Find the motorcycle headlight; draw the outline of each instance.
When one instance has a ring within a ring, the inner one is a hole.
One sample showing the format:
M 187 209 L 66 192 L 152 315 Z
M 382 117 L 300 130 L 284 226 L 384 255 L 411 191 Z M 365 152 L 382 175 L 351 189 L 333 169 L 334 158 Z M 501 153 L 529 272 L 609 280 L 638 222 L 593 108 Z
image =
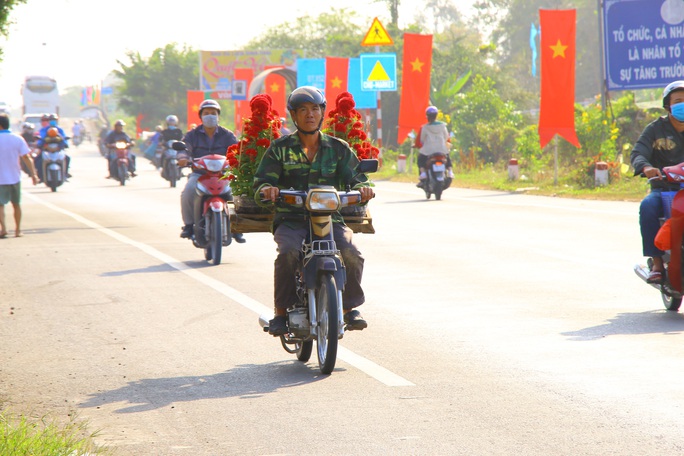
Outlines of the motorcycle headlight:
M 123 150 L 121 149 L 126 149 L 127 145 L 128 144 L 124 141 L 117 141 L 115 144 L 116 149 Z
M 335 191 L 320 189 L 313 189 L 308 194 L 306 202 L 306 207 L 309 211 L 316 212 L 333 212 L 338 210 L 340 206 L 340 200 L 337 192 Z
M 206 169 L 212 172 L 218 172 L 222 170 L 225 160 L 204 159 Z

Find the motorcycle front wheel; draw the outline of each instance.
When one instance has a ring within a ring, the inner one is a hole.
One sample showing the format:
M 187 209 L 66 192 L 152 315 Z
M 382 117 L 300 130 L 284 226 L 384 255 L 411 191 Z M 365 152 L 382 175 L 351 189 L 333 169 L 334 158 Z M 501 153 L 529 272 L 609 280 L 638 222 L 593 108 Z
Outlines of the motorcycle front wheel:
M 336 357 L 338 345 L 338 326 L 339 320 L 337 298 L 337 290 L 333 275 L 328 273 L 321 275 L 316 296 L 317 322 L 318 326 L 317 337 L 317 348 L 319 367 L 322 373 L 327 375 L 333 371 L 336 361 Z
M 125 186 L 127 178 L 127 174 L 128 172 L 126 164 L 121 163 L 123 164 L 119 164 L 118 169 L 118 175 L 120 183 L 121 186 Z
M 210 237 L 209 247 L 211 250 L 212 261 L 214 265 L 220 265 L 222 253 L 222 212 L 212 212 L 210 232 L 211 239 Z
M 167 165 L 167 175 L 170 183 L 170 187 L 174 188 L 175 186 L 176 188 L 176 183 L 179 179 L 178 174 L 178 167 L 174 164 L 170 163 L 168 164 Z

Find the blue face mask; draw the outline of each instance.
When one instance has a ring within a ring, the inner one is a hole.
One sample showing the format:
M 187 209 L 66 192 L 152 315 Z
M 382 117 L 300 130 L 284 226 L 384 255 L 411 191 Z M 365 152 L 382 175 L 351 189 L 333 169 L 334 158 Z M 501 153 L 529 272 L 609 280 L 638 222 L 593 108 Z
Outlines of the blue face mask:
M 676 120 L 680 122 L 684 122 L 684 103 L 676 103 L 678 104 L 671 105 L 670 110 L 672 115 Z
M 57 126 L 57 121 L 53 120 L 51 120 L 50 122 L 49 120 L 49 125 L 54 127 Z

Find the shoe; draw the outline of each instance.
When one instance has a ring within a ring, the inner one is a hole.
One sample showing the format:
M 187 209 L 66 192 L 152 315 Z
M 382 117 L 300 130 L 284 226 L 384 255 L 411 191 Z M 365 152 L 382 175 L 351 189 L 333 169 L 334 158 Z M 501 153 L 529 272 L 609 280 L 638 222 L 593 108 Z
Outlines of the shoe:
M 283 316 L 276 316 L 271 320 L 269 322 L 269 334 L 276 336 L 284 335 L 288 333 L 287 324 L 287 317 Z
M 663 271 L 653 270 L 649 273 L 647 280 L 645 281 L 650 284 L 659 284 L 663 282 L 663 275 L 664 277 Z
M 130 176 L 132 177 L 136 177 L 138 175 L 134 172 L 130 172 Z
M 180 237 L 190 239 L 194 233 L 193 232 L 193 226 L 192 224 L 188 224 L 183 227 L 182 230 Z
M 232 236 L 235 241 L 239 243 L 245 243 L 246 241 L 242 233 L 233 233 Z
M 419 183 L 416 186 L 419 188 L 424 188 L 426 181 L 427 180 L 421 179 Z
M 345 330 L 364 330 L 367 326 L 367 322 L 363 318 L 358 310 L 350 310 L 344 314 L 344 322 L 346 325 Z
M 66 177 L 69 178 L 73 177 L 72 176 L 70 173 L 66 173 Z

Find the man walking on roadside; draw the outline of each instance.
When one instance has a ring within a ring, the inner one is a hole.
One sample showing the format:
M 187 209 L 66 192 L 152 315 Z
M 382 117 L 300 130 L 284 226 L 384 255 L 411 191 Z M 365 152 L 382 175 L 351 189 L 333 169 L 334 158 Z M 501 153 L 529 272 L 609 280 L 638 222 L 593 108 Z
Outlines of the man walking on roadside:
M 22 236 L 20 225 L 22 215 L 20 206 L 21 186 L 21 171 L 20 160 L 23 161 L 30 173 L 34 186 L 38 181 L 33 162 L 28 154 L 30 150 L 25 140 L 17 134 L 13 133 L 9 130 L 10 120 L 6 114 L 0 114 L 0 238 L 6 238 L 8 234 L 5 221 L 5 205 L 10 201 L 14 209 L 15 231 L 15 237 Z

